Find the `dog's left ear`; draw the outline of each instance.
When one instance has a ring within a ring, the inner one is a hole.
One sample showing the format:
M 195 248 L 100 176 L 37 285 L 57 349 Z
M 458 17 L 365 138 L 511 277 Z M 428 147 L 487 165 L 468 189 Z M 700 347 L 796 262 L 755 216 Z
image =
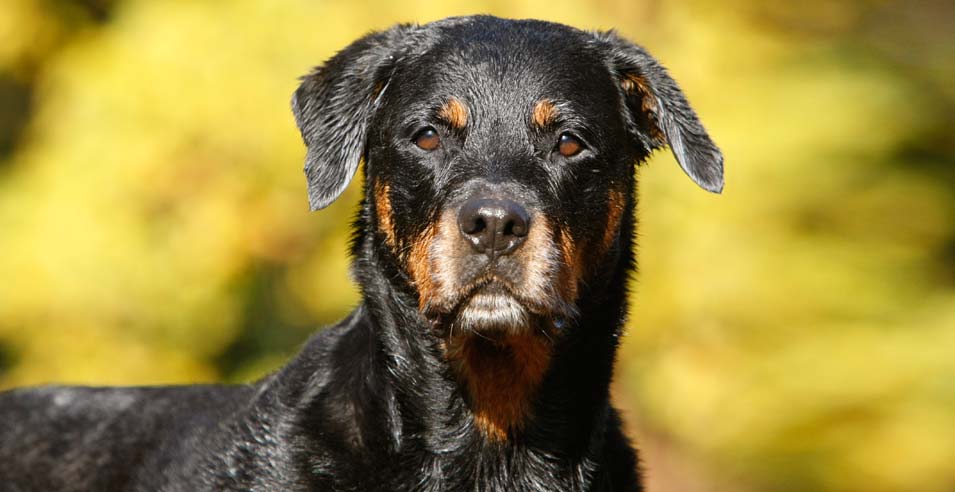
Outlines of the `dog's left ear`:
M 407 44 L 408 34 L 417 29 L 417 25 L 403 24 L 381 32 L 373 32 L 354 42 L 303 78 L 301 84 L 292 96 L 292 107 L 295 119 L 307 148 L 305 167 L 310 207 L 312 211 L 327 207 L 344 191 L 356 172 L 364 151 L 368 123 L 384 92 L 401 55 L 401 47 Z
M 610 67 L 620 86 L 626 107 L 625 116 L 630 132 L 648 151 L 668 146 L 683 170 L 702 188 L 718 194 L 723 190 L 723 156 L 702 125 L 677 84 L 660 64 L 641 47 L 609 31 L 594 34 L 606 54 Z

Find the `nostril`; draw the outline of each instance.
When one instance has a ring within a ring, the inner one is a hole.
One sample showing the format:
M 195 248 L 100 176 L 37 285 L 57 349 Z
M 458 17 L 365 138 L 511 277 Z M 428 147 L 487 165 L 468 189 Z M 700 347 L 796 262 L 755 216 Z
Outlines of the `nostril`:
M 460 226 L 463 233 L 470 235 L 479 234 L 487 228 L 487 223 L 482 216 L 474 214 L 463 214 L 464 216 L 460 222 Z
M 518 237 L 523 237 L 527 235 L 527 227 L 526 222 L 522 221 L 512 221 L 507 224 L 505 231 L 505 235 L 510 235 Z
M 506 222 L 502 230 L 503 234 L 510 237 L 523 238 L 528 234 L 530 222 L 530 217 L 525 209 L 515 202 L 506 202 Z
M 515 225 L 513 221 L 506 221 L 502 229 L 502 234 L 505 236 L 510 236 L 514 235 L 514 227 Z
M 508 220 L 504 225 L 502 232 L 503 236 L 523 237 L 527 235 L 527 222 L 518 218 L 516 219 Z
M 474 225 L 469 233 L 476 234 L 481 232 L 487 229 L 487 224 L 483 217 L 477 217 L 475 221 L 474 220 Z

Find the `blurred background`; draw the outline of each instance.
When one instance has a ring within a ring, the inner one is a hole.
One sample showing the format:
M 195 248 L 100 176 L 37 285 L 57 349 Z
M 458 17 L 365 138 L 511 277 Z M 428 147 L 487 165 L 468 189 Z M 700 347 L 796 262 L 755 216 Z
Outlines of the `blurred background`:
M 0 387 L 43 383 L 146 384 L 252 380 L 279 366 L 318 327 L 338 320 L 357 304 L 356 291 L 348 279 L 347 223 L 357 206 L 356 186 L 325 212 L 308 214 L 302 170 L 304 150 L 288 106 L 297 78 L 360 35 L 402 21 L 426 21 L 467 12 L 548 19 L 591 29 L 614 28 L 645 46 L 672 71 L 726 156 L 727 184 L 722 197 L 699 191 L 664 151 L 640 169 L 640 272 L 635 283 L 630 325 L 618 363 L 615 396 L 644 455 L 650 491 L 955 491 L 955 19 L 955 2 L 849 1 L 766 2 L 755 0 L 426 1 L 304 1 L 4 0 L 0 8 Z

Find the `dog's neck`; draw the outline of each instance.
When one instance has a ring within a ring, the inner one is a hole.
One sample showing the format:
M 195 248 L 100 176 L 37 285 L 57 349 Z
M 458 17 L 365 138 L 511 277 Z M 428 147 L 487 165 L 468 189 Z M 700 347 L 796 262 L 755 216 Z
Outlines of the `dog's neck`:
M 395 403 L 401 418 L 391 423 L 411 429 L 436 451 L 447 452 L 449 448 L 467 449 L 469 442 L 497 445 L 513 444 L 525 448 L 546 444 L 550 449 L 542 451 L 565 456 L 569 450 L 591 450 L 601 439 L 609 408 L 609 386 L 613 363 L 626 311 L 626 283 L 632 267 L 632 222 L 628 217 L 622 225 L 617 246 L 600 267 L 600 281 L 582 286 L 578 303 L 579 316 L 559 327 L 543 348 L 549 352 L 545 358 L 525 352 L 509 359 L 507 348 L 479 358 L 485 366 L 470 367 L 469 372 L 482 371 L 477 377 L 511 369 L 517 373 L 500 379 L 502 384 L 493 385 L 493 378 L 484 381 L 476 393 L 454 365 L 468 354 L 449 354 L 448 340 L 436 335 L 432 323 L 419 312 L 414 294 L 393 257 L 375 246 L 372 237 L 356 237 L 354 273 L 363 289 L 364 306 L 377 339 L 374 364 L 391 382 Z M 481 421 L 491 407 L 515 407 L 527 417 L 517 425 L 502 429 Z M 515 392 L 515 386 L 525 384 L 522 380 L 536 377 L 535 372 L 541 373 L 523 392 Z M 390 429 L 391 435 L 410 435 L 400 429 Z M 463 350 L 485 350 L 490 347 L 471 346 Z M 531 352 L 541 350 L 540 345 L 530 348 Z M 475 344 L 487 343 L 475 338 Z

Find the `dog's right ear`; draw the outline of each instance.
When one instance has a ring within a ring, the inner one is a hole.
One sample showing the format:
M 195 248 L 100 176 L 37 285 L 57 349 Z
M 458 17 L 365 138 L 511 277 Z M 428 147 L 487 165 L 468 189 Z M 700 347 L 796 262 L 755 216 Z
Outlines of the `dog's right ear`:
M 354 42 L 303 78 L 301 84 L 292 96 L 292 109 L 307 149 L 305 168 L 310 209 L 314 211 L 328 206 L 344 191 L 356 172 L 364 151 L 366 131 L 370 119 L 388 85 L 389 80 L 400 58 L 401 49 L 408 34 L 419 26 L 406 24 L 396 26 L 388 30 L 369 34 Z
M 643 48 L 610 31 L 594 33 L 595 37 L 602 45 L 608 56 L 611 68 L 620 85 L 627 114 L 628 125 L 633 135 L 649 150 L 669 146 L 679 164 L 689 177 L 701 187 L 715 193 L 721 193 L 724 184 L 723 155 L 709 136 L 680 88 L 663 67 Z

